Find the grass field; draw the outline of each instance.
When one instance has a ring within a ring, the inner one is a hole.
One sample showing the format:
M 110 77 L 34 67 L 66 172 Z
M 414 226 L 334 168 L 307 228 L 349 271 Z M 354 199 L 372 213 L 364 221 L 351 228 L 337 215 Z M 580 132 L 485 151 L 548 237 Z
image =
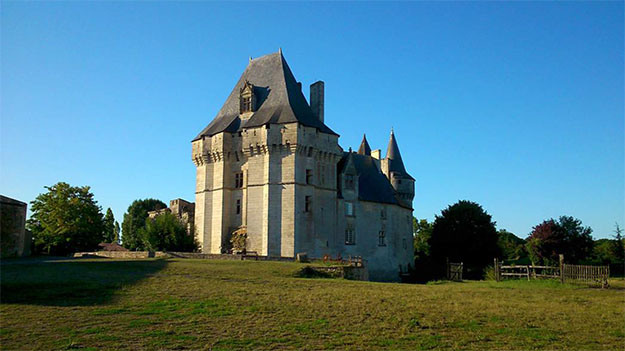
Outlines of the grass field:
M 413 350 L 446 349 L 505 350 L 552 349 L 579 350 L 623 350 L 625 346 L 625 282 L 611 281 L 613 288 L 605 290 L 569 285 L 546 281 L 470 282 L 457 283 L 439 282 L 426 285 L 390 284 L 328 279 L 305 279 L 292 276 L 302 265 L 297 263 L 195 260 L 77 260 L 48 262 L 32 259 L 26 261 L 4 260 L 1 267 L 0 341 L 2 350 L 121 349 L 144 350 L 164 349 L 249 350 L 287 349 L 308 350 L 331 349 L 360 350 L 364 349 Z

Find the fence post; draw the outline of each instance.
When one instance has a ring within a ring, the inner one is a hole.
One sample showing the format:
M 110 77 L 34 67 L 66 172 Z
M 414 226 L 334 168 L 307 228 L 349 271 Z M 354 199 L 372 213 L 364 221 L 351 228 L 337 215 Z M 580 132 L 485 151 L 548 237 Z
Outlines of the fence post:
M 560 278 L 562 284 L 563 283 L 565 282 L 564 271 L 564 256 L 565 255 L 561 254 L 559 256 Z
M 496 282 L 498 282 L 500 281 L 499 272 L 498 259 L 496 258 L 494 258 L 494 266 L 495 278 Z
M 452 278 L 450 276 L 450 268 L 449 259 L 450 258 L 446 257 L 446 278 L 448 279 Z

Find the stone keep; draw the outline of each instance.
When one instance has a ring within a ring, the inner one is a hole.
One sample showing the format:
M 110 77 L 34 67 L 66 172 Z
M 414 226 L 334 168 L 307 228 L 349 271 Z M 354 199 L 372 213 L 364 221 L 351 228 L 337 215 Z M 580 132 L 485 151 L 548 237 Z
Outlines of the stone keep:
M 327 254 L 334 257 L 362 256 L 367 263 L 371 279 L 394 281 L 412 267 L 412 200 L 414 196 L 414 180 L 405 170 L 395 138 L 392 132 L 386 158 L 381 159 L 379 150 L 372 152 L 365 137 L 358 152 L 344 152 L 338 143 L 339 136 L 324 123 L 324 83 L 320 81 L 311 85 L 309 105 L 281 52 L 251 60 L 215 119 L 192 141 L 192 159 L 196 166 L 195 233 L 203 253 L 228 253 L 232 232 L 247 232 L 246 249 L 267 256 L 293 257 L 300 252 L 306 252 L 310 258 L 320 258 Z

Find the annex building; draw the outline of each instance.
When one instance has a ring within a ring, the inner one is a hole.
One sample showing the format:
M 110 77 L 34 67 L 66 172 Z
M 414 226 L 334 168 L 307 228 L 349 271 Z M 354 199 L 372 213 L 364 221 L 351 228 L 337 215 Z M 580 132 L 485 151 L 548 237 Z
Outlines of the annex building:
M 380 150 L 372 150 L 364 136 L 358 152 L 346 151 L 339 145 L 339 135 L 326 125 L 324 115 L 324 83 L 319 81 L 311 85 L 309 102 L 303 95 L 301 85 L 295 78 L 281 51 L 251 60 L 214 120 L 192 140 L 192 159 L 196 166 L 195 231 L 202 253 L 228 253 L 232 232 L 247 232 L 246 249 L 267 256 L 293 257 L 303 251 L 311 258 L 361 256 L 365 260 L 371 280 L 395 281 L 413 265 L 412 202 L 414 195 L 414 180 L 405 169 L 395 136 L 391 130 L 386 156 L 382 158 Z

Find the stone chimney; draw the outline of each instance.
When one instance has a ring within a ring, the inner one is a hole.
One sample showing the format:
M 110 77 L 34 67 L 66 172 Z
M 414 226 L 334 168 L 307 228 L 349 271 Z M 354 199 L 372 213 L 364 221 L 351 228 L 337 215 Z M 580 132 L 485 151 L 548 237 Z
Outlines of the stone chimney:
M 310 85 L 310 105 L 313 112 L 318 118 L 322 122 L 324 122 L 324 81 L 318 81 Z

